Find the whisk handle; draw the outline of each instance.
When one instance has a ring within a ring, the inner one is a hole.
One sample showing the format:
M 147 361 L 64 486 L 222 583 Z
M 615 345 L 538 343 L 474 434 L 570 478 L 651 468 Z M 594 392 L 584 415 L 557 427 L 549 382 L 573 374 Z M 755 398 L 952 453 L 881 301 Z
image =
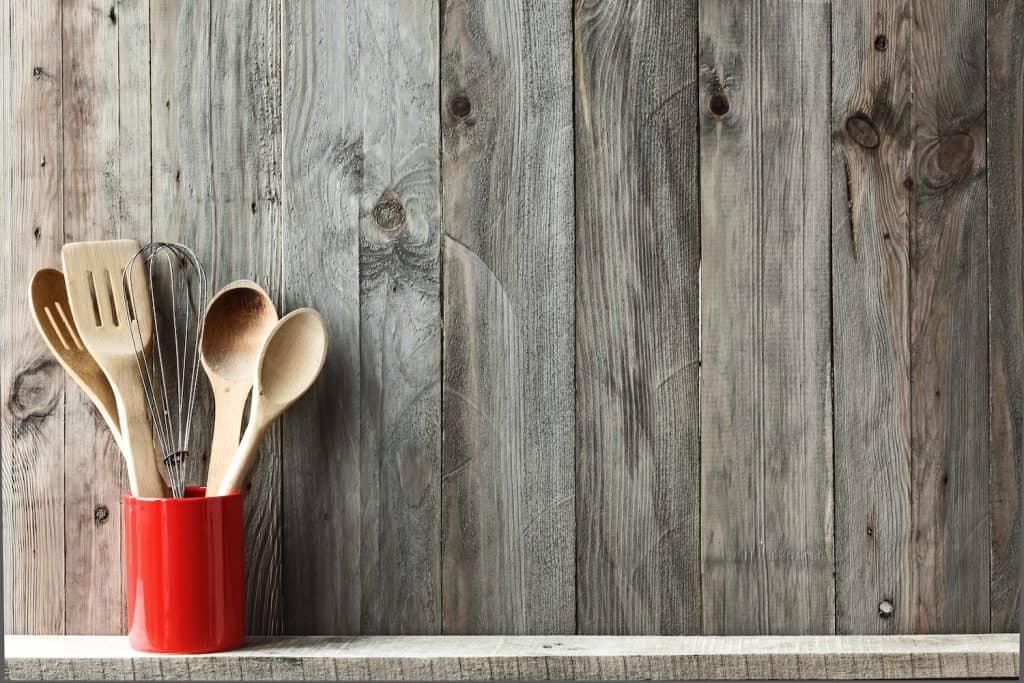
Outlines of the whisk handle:
M 231 460 L 218 486 L 211 494 L 208 488 L 208 495 L 226 495 L 234 491 L 240 490 L 251 468 L 255 461 L 261 440 L 269 422 L 251 420 L 234 455 Z

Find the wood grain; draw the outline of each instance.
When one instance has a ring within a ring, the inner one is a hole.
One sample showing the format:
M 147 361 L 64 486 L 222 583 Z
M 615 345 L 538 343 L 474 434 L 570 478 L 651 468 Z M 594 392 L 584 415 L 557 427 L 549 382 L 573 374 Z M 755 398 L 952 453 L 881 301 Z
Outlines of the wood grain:
M 914 137 L 912 212 L 910 219 L 910 326 L 913 541 L 916 633 L 981 632 L 989 629 L 989 531 L 987 261 L 986 213 L 987 207 L 985 104 L 985 2 L 946 1 L 914 3 L 912 128 Z
M 440 517 L 441 505 L 441 364 L 440 237 L 439 29 L 437 3 L 432 0 L 381 0 L 360 11 L 356 2 L 350 11 L 360 17 L 359 83 L 382 85 L 364 88 L 361 99 L 362 183 L 360 197 L 360 295 L 362 511 L 361 633 L 418 634 L 441 633 Z
M 121 2 L 104 11 L 80 3 L 63 5 L 62 33 L 64 112 L 64 238 L 66 242 L 130 238 L 145 243 L 150 240 L 149 20 L 149 2 Z M 128 489 L 128 478 L 121 452 L 87 397 L 72 386 L 65 396 L 65 426 L 74 439 L 66 448 L 65 487 L 65 632 L 87 634 L 120 634 L 127 628 L 124 590 L 121 498 Z
M 702 3 L 701 7 L 700 95 L 702 239 L 701 284 L 701 513 L 704 633 L 831 633 L 834 628 L 830 374 L 828 211 L 828 105 L 820 95 L 828 89 L 828 7 L 820 3 Z
M 698 284 L 700 250 L 696 147 L 689 143 L 696 125 L 696 3 L 578 3 L 575 18 L 576 104 L 576 356 L 577 548 L 578 632 L 583 633 L 697 633 L 701 632 L 699 499 Z
M 1020 492 L 1024 451 L 1024 233 L 1024 101 L 1024 7 L 1018 2 L 1004 0 L 987 4 L 987 143 L 989 298 L 990 463 L 991 591 L 991 631 L 1019 632 L 1020 570 Z
M 153 69 L 154 238 L 181 242 L 193 247 L 208 273 L 210 295 L 229 282 L 242 278 L 256 280 L 274 297 L 280 297 L 282 240 L 281 216 L 280 6 L 277 0 L 263 0 L 243 6 L 234 3 L 174 2 L 154 0 L 152 13 Z M 264 438 L 258 459 L 246 487 L 247 627 L 250 633 L 279 633 L 284 626 L 281 596 L 281 453 L 279 428 L 273 427 Z M 196 480 L 204 480 L 212 431 L 212 403 L 204 380 L 197 412 L 195 443 L 202 445 L 197 457 Z
M 37 267 L 58 265 L 63 236 L 63 109 L 60 2 L 47 1 L 35 3 L 6 3 L 2 18 L 4 87 L 2 134 L 7 155 L 3 157 L 5 186 L 4 233 L 0 285 L 4 294 L 0 327 L 0 395 L 2 399 L 2 431 L 0 435 L 2 462 L 4 586 L 4 632 L 27 633 L 64 633 L 65 620 L 64 507 L 64 373 L 35 330 L 26 297 L 30 278 Z
M 386 636 L 351 638 L 252 638 L 243 649 L 210 655 L 174 656 L 148 654 L 131 650 L 124 638 L 19 636 L 6 638 L 6 672 L 12 679 L 259 680 L 673 680 L 911 678 L 976 678 L 1013 677 L 1019 673 L 1019 648 L 1016 634 L 944 636 L 749 637 L 497 636 L 472 637 Z
M 442 2 L 441 46 L 442 209 L 444 232 L 443 276 L 442 611 L 444 633 L 565 633 L 575 631 L 574 551 L 574 326 L 572 56 L 571 5 L 562 3 L 484 5 L 463 0 Z
M 912 136 L 910 114 L 911 90 L 911 16 L 909 3 L 836 3 L 832 9 L 832 270 L 836 556 L 836 631 L 842 633 L 906 633 L 914 629 L 913 549 L 911 535 L 911 448 L 909 190 L 903 183 L 911 174 Z
M 328 327 L 329 351 L 321 377 L 282 420 L 282 453 L 288 454 L 282 470 L 283 559 L 282 570 L 286 633 L 359 633 L 364 598 L 360 575 L 365 552 L 361 530 L 363 511 L 363 456 L 360 444 L 361 386 L 360 363 L 359 234 L 363 170 L 361 86 L 359 64 L 359 15 L 344 4 L 324 0 L 283 5 L 282 133 L 285 236 L 282 275 L 283 311 L 307 304 L 322 312 Z

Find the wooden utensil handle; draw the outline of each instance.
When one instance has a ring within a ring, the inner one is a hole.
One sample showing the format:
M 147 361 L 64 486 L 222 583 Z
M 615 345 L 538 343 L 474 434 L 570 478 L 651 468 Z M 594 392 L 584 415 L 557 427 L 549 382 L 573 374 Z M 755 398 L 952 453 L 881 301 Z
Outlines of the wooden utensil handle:
M 118 406 L 119 422 L 122 427 L 121 442 L 129 477 L 132 493 L 137 497 L 165 497 L 167 490 L 158 470 L 157 455 L 154 449 L 152 433 L 144 395 L 138 385 L 140 381 L 137 375 L 129 375 L 126 371 L 117 383 L 113 382 Z
M 225 495 L 236 490 L 240 490 L 248 473 L 254 462 L 267 423 L 256 423 L 250 419 L 250 423 L 214 495 Z
M 241 391 L 241 387 L 233 387 L 234 392 L 217 391 L 216 395 L 214 429 L 211 448 L 209 472 L 207 482 L 207 495 L 222 495 L 216 493 L 240 444 L 239 438 L 244 412 L 245 398 L 238 395 Z

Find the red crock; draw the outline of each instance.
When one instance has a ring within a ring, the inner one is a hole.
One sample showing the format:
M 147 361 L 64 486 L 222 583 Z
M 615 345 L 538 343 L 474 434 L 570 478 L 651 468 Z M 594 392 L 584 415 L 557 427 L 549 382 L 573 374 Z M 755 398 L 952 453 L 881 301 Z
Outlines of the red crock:
M 129 637 L 130 645 L 137 650 L 167 653 L 200 653 L 230 649 L 243 645 L 245 638 L 244 532 L 242 494 L 238 492 L 216 497 L 205 497 L 205 487 L 187 487 L 185 498 L 135 498 L 129 494 L 124 497 L 125 546 Z

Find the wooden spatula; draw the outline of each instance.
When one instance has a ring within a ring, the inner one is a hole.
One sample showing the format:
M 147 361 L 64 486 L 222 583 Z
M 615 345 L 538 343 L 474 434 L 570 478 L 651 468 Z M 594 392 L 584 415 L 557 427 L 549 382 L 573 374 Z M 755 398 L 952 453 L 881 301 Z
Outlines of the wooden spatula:
M 30 286 L 33 319 L 46 345 L 68 374 L 90 399 L 109 428 L 117 445 L 121 449 L 121 435 L 119 427 L 116 401 L 110 385 L 102 370 L 82 342 L 69 305 L 65 278 L 61 271 L 51 268 L 40 268 L 33 276 Z
M 140 497 L 161 497 L 165 495 L 165 488 L 158 469 L 146 404 L 123 297 L 122 269 L 141 246 L 134 240 L 69 243 L 63 247 L 62 254 L 71 311 L 83 342 L 107 377 L 115 398 L 124 454 L 133 495 Z M 144 348 L 151 343 L 153 322 L 148 301 L 140 302 L 135 313 Z M 141 263 L 130 276 L 135 279 L 137 292 L 147 292 L 145 272 Z

